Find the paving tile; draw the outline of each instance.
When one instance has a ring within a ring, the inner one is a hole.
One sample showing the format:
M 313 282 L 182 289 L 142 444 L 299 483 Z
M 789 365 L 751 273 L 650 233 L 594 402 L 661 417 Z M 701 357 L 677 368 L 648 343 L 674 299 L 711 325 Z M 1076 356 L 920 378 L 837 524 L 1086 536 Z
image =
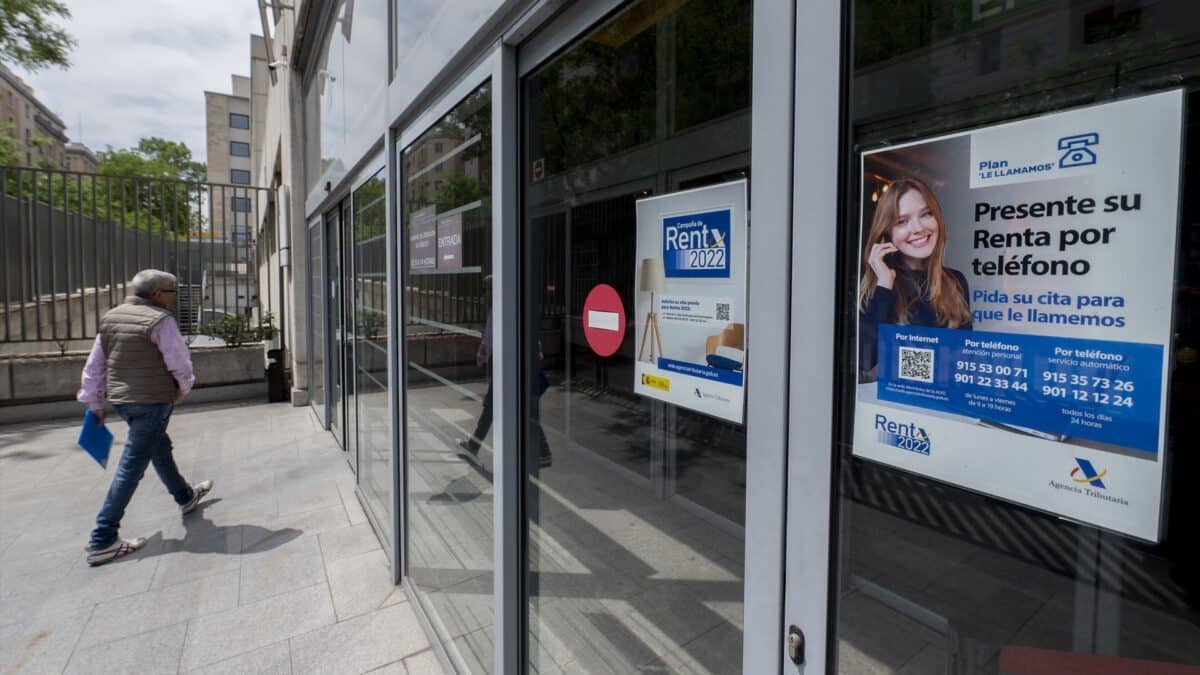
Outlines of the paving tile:
M 335 608 L 339 621 L 376 610 L 387 600 L 395 588 L 387 559 L 381 550 L 376 550 L 355 557 L 338 560 L 325 565 Z
M 243 535 L 242 526 L 216 525 L 201 515 L 188 521 L 183 534 L 177 538 L 164 539 L 161 558 L 151 588 L 161 588 L 239 569 Z
M 357 556 L 375 550 L 381 550 L 379 541 L 369 523 L 354 525 L 326 531 L 318 534 L 326 564 L 343 559 Z
M 234 571 L 102 603 L 97 606 L 79 642 L 80 647 L 87 647 L 104 642 L 110 642 L 149 631 L 162 626 L 185 622 L 190 619 L 231 609 L 238 605 L 238 573 Z
M 433 650 L 427 650 L 418 654 L 409 657 L 404 660 L 404 666 L 407 671 L 407 675 L 444 675 L 445 671 Z
M 346 514 L 351 524 L 356 525 L 368 522 L 366 514 L 352 488 L 351 489 L 341 488 L 340 492 Z
M 400 604 L 292 638 L 293 672 L 299 675 L 307 673 L 361 673 L 390 663 L 429 648 L 429 644 L 411 606 L 407 604 Z
M 390 606 L 408 601 L 408 596 L 403 586 L 395 586 L 390 594 L 384 602 L 382 603 L 381 608 Z
M 349 525 L 344 510 L 339 505 L 302 513 L 278 516 L 268 519 L 256 520 L 243 526 L 243 550 L 248 553 L 254 553 L 269 547 L 276 546 L 304 535 L 315 535 L 325 531 L 341 528 Z
M 408 675 L 409 672 L 406 667 L 403 661 L 397 661 L 370 671 L 366 675 Z
M 327 579 L 318 539 L 314 536 L 303 536 L 281 543 L 275 547 L 249 553 L 242 558 L 240 595 L 239 604 L 246 605 L 273 596 L 322 583 Z
M 291 675 L 291 655 L 289 642 L 286 640 L 228 659 L 198 670 L 188 671 L 188 675 Z
M 104 642 L 88 647 L 77 648 L 64 672 L 68 675 L 91 673 L 135 673 L 148 675 L 177 672 L 187 624 L 182 622 L 112 642 Z
M 92 607 L 65 613 L 44 615 L 14 631 L 6 638 L 7 646 L 0 655 L 0 673 L 59 673 L 66 667 L 72 651 L 92 612 Z
M 146 547 L 121 559 L 96 567 L 87 566 L 82 554 L 65 576 L 55 583 L 53 592 L 42 596 L 38 611 L 45 613 L 60 613 L 83 608 L 90 608 L 96 604 L 148 591 L 160 558 L 154 553 L 155 543 L 151 542 Z
M 194 619 L 190 622 L 180 666 L 184 671 L 215 663 L 230 656 L 242 654 L 334 623 L 336 619 L 327 585 L 321 584 L 270 598 L 261 602 L 220 613 Z

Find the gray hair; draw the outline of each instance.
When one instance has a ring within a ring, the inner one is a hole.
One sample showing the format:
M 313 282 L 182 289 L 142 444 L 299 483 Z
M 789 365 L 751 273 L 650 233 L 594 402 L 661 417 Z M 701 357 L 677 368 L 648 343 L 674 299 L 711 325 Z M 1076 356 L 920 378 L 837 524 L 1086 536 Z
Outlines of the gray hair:
M 175 276 L 167 272 L 155 269 L 147 269 L 137 272 L 131 282 L 134 295 L 148 300 L 157 291 L 176 289 L 177 281 Z

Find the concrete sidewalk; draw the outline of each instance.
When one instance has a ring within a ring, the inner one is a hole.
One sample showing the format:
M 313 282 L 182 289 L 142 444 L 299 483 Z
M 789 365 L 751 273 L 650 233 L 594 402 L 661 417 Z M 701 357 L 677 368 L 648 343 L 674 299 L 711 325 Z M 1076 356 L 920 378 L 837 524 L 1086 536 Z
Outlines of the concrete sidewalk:
M 443 673 L 403 590 L 392 585 L 386 558 L 354 494 L 354 477 L 330 434 L 320 429 L 308 407 L 260 405 L 182 407 L 169 425 L 180 470 L 190 482 L 214 478 L 215 491 L 198 510 L 184 518 L 149 468 L 123 521 L 121 536 L 149 538 L 145 549 L 108 565 L 92 568 L 85 563 L 84 545 L 115 468 L 126 428 L 119 420 L 109 425 L 118 439 L 106 473 L 73 444 L 78 425 L 68 422 L 11 426 L 0 430 L 0 673 L 390 673 Z

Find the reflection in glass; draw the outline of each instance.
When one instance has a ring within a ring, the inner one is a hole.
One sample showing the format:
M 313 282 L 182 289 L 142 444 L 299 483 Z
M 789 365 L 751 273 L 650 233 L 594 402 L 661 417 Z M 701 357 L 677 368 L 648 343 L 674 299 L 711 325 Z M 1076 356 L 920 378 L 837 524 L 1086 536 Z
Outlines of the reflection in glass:
M 354 341 L 356 376 L 357 451 L 360 489 L 386 543 L 391 538 L 390 461 L 391 456 L 388 367 L 387 300 L 386 198 L 384 170 L 380 170 L 353 192 Z
M 1194 481 L 1200 440 L 1193 417 L 1200 404 L 1196 352 L 1200 339 L 1200 271 L 1195 250 L 1200 224 L 1200 133 L 1200 64 L 1194 54 L 1200 34 L 1200 5 L 1186 0 L 1108 3 L 1054 1 L 995 4 L 994 10 L 974 16 L 969 2 L 884 3 L 859 0 L 853 3 L 855 35 L 850 109 L 853 149 L 847 156 L 858 176 L 860 150 L 1181 86 L 1187 89 L 1181 219 L 1181 264 L 1175 299 L 1175 354 L 1171 354 L 1164 541 L 1154 546 L 852 457 L 850 441 L 844 441 L 839 506 L 837 658 L 840 673 L 928 672 L 973 673 L 1025 672 L 1030 660 L 1073 664 L 1076 672 L 1152 672 L 1148 662 L 1161 662 L 1153 672 L 1193 672 L 1200 660 L 1200 552 L 1191 522 L 1198 506 Z M 840 372 L 852 397 L 855 379 L 855 302 L 843 303 L 845 338 Z M 856 287 L 857 237 L 850 236 L 844 255 L 847 287 Z M 872 185 L 849 190 L 843 212 L 859 214 L 859 203 L 871 199 Z M 844 414 L 843 440 L 852 438 L 853 414 Z M 856 232 L 857 221 L 842 226 Z
M 493 661 L 492 538 L 491 365 L 491 89 L 487 83 L 468 96 L 403 152 L 402 229 L 405 350 L 407 356 L 406 425 L 408 576 L 424 609 L 430 614 L 439 639 L 461 673 L 490 673 Z
M 333 20 L 323 40 L 315 71 L 311 73 L 305 90 L 306 170 L 310 192 L 330 170 L 335 182 L 355 159 L 347 156 L 349 149 L 363 145 L 362 134 L 374 135 L 382 124 L 382 99 L 386 86 L 388 0 L 338 0 L 331 14 Z
M 523 208 L 524 384 L 527 537 L 528 651 L 531 672 L 663 672 L 738 673 L 741 669 L 746 428 L 633 394 L 633 321 L 618 352 L 601 358 L 585 342 L 581 320 L 583 301 L 597 283 L 613 286 L 629 314 L 635 305 L 636 201 L 642 197 L 748 177 L 751 3 L 699 0 L 637 1 L 523 80 L 523 143 L 526 166 Z M 699 90 L 707 90 L 708 105 L 699 105 Z

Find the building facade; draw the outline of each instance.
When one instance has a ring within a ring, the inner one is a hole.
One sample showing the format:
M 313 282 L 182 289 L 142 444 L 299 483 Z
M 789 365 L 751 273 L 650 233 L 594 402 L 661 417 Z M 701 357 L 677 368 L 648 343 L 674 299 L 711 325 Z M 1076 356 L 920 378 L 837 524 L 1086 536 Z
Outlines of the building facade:
M 274 237 L 294 404 L 308 405 L 344 448 L 365 511 L 445 664 L 457 673 L 594 672 L 805 673 L 1197 672 L 1200 662 L 1200 552 L 1187 524 L 1197 505 L 1187 486 L 1198 442 L 1186 413 L 1196 409 L 1200 233 L 1198 7 L 1183 0 L 1061 0 L 802 3 L 741 0 L 473 0 L 454 4 L 333 0 L 262 7 L 266 43 L 254 56 L 266 111 L 256 176 L 276 194 L 255 225 Z
M 17 141 L 19 159 L 27 166 L 61 169 L 68 168 L 69 161 L 66 146 L 69 140 L 65 134 L 66 126 L 59 117 L 37 98 L 33 89 L 8 68 L 0 64 L 0 124 L 6 125 L 8 134 Z
M 251 82 L 249 77 L 233 75 L 231 79 L 231 95 L 205 91 L 207 155 L 207 182 L 222 184 L 228 187 L 214 194 L 212 209 L 222 216 L 214 221 L 228 226 L 218 236 L 232 240 L 244 240 L 249 238 L 255 207 L 249 191 L 238 186 L 252 186 L 252 151 Z
M 99 165 L 99 159 L 92 150 L 82 143 L 74 142 L 70 142 L 65 147 L 66 170 L 83 173 L 95 173 Z

